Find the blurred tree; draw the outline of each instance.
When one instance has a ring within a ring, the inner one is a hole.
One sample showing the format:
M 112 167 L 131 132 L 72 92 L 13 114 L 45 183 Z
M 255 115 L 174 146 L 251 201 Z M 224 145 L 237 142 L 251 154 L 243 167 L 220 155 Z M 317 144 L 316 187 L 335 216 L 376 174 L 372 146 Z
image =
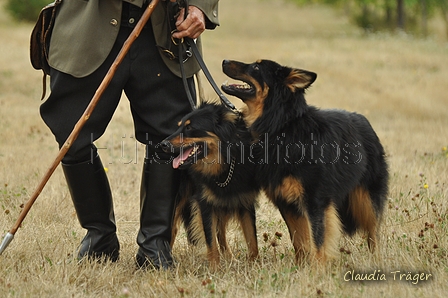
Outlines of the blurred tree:
M 427 0 L 420 0 L 421 6 L 421 11 L 422 9 L 421 16 L 421 23 L 422 33 L 425 38 L 428 34 L 428 29 L 427 25 L 428 19 L 428 6 L 427 8 L 428 3 Z
M 397 27 L 402 30 L 405 30 L 405 5 L 404 0 L 397 0 L 396 4 L 397 20 Z
M 384 21 L 388 29 L 394 28 L 393 27 L 394 20 L 393 15 L 394 8 L 393 4 L 393 0 L 384 0 L 384 8 L 385 16 Z
M 429 19 L 434 16 L 436 12 L 440 11 L 446 27 L 446 35 L 448 40 L 448 0 L 289 0 L 299 4 L 306 4 L 321 3 L 329 5 L 342 7 L 347 15 L 360 27 L 368 31 L 374 31 L 387 29 L 392 30 L 399 29 L 403 31 L 419 34 L 426 37 L 429 33 L 428 28 Z
M 20 21 L 24 21 L 35 22 L 41 9 L 52 1 L 50 0 L 7 0 L 5 7 L 6 11 L 15 19 Z
M 436 0 L 437 4 L 440 9 L 442 16 L 443 19 L 445 23 L 446 32 L 446 36 L 448 40 L 448 0 Z

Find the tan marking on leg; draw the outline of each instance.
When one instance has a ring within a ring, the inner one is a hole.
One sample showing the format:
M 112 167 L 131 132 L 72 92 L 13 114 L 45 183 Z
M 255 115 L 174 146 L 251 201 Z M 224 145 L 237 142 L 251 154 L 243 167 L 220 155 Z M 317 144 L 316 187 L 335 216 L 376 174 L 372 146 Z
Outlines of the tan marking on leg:
M 299 207 L 302 207 L 302 200 L 304 192 L 303 186 L 300 180 L 292 176 L 289 176 L 284 178 L 281 184 L 276 188 L 274 193 L 276 197 L 280 197 L 289 204 L 293 204 Z
M 311 249 L 311 228 L 310 223 L 306 215 L 300 215 L 286 210 L 282 212 L 282 213 L 288 228 L 290 235 L 291 240 L 295 251 L 296 262 L 299 263 L 305 261 L 306 257 L 309 253 Z
M 198 203 L 195 200 L 192 204 L 192 209 L 191 213 L 192 219 L 188 228 L 191 233 L 192 239 L 194 241 L 202 245 L 206 243 L 205 238 L 205 237 L 202 218 L 200 210 Z
M 324 263 L 326 260 L 331 259 L 336 257 L 338 252 L 337 248 L 341 235 L 341 222 L 338 216 L 337 210 L 332 203 L 325 211 L 324 218 L 324 241 L 322 247 L 315 252 L 315 257 L 319 262 Z
M 226 234 L 227 229 L 227 225 L 230 219 L 230 215 L 228 214 L 227 214 L 220 213 L 216 215 L 217 217 L 217 238 L 219 247 L 221 252 L 226 258 L 230 258 L 232 257 L 232 253 L 227 241 Z
M 349 198 L 349 209 L 353 217 L 356 222 L 363 230 L 367 232 L 368 236 L 368 243 L 369 249 L 373 252 L 377 243 L 377 228 L 378 222 L 376 214 L 374 209 L 372 203 L 369 192 L 365 188 L 358 186 L 350 193 Z
M 254 224 L 255 224 L 252 219 L 251 215 L 249 212 L 245 212 L 242 216 L 239 216 L 239 220 L 245 238 L 249 253 L 249 260 L 251 261 L 255 260 L 258 256 L 258 245 L 256 236 L 256 232 L 254 228 Z
M 214 271 L 219 267 L 220 258 L 217 241 L 216 240 L 217 223 L 217 219 L 215 215 L 213 214 L 212 218 L 211 237 L 211 245 L 209 248 L 207 245 L 207 257 L 209 261 L 211 270 Z

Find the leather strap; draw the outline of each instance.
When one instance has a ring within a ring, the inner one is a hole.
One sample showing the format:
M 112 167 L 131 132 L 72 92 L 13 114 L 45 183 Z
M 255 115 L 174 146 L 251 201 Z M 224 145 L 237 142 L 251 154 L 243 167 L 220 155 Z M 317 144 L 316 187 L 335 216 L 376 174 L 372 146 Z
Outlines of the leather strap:
M 216 93 L 219 97 L 221 101 L 226 107 L 235 112 L 238 112 L 236 108 L 226 97 L 216 84 L 203 59 L 196 44 L 192 39 L 187 37 L 184 41 L 192 51 L 193 55 L 197 61 L 210 84 Z M 191 94 L 191 92 L 188 86 L 187 79 L 185 73 L 184 66 L 184 62 L 182 59 L 182 47 L 178 45 L 179 51 L 179 61 L 181 73 L 182 78 L 184 87 L 193 110 L 196 109 L 196 104 Z
M 210 84 L 219 97 L 222 103 L 228 108 L 234 111 L 238 110 L 236 108 L 226 97 L 216 84 L 203 59 L 196 44 L 193 39 L 186 37 L 188 38 L 185 38 L 186 43 L 190 46 L 193 53 L 193 54 L 205 75 Z
M 193 110 L 197 108 L 196 103 L 191 94 L 191 90 L 189 89 L 183 63 L 184 63 L 182 49 L 181 43 L 185 42 L 188 49 L 190 49 L 207 79 L 214 90 L 219 97 L 222 103 L 228 108 L 234 112 L 239 114 L 239 112 L 236 108 L 225 96 L 220 89 L 216 84 L 203 59 L 197 46 L 194 40 L 188 37 L 178 40 L 179 56 L 179 61 L 182 79 L 183 81 L 184 87 Z M 184 19 L 188 16 L 188 0 L 178 0 L 179 7 L 184 7 Z
M 194 110 L 197 108 L 196 104 L 196 100 L 194 99 L 193 98 L 191 91 L 188 84 L 185 72 L 184 63 L 185 60 L 183 60 L 183 51 L 182 53 L 183 48 L 181 44 L 178 44 L 177 46 L 179 50 L 179 56 L 178 54 L 179 59 L 180 69 L 181 74 L 184 88 L 186 92 L 188 100 L 189 100 L 192 110 Z

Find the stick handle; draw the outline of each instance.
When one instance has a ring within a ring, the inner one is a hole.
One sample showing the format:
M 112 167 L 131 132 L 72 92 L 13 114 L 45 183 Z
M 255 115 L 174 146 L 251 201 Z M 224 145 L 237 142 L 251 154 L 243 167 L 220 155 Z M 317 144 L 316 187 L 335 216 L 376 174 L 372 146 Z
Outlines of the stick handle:
M 149 4 L 139 21 L 127 39 L 124 43 L 122 48 L 104 78 L 102 82 L 96 91 L 91 101 L 81 117 L 75 125 L 73 130 L 61 148 L 57 156 L 30 198 L 26 203 L 15 224 L 11 229 L 5 238 L 11 239 L 5 246 L 3 249 L 4 250 L 11 240 L 23 221 L 37 198 L 62 159 L 78 136 L 81 129 L 89 118 L 100 98 L 111 81 L 120 63 L 122 62 L 130 47 L 139 35 L 153 12 L 156 6 L 160 0 L 152 0 Z

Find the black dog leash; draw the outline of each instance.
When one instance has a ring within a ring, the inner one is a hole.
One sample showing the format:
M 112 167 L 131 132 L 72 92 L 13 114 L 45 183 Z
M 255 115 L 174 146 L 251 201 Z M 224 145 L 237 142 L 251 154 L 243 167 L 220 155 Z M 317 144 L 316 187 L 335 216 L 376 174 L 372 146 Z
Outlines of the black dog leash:
M 239 114 L 239 112 L 236 108 L 225 96 L 215 82 L 204 61 L 196 44 L 194 40 L 188 37 L 183 38 L 176 43 L 173 38 L 173 42 L 178 46 L 179 52 L 179 59 L 180 69 L 184 87 L 193 110 L 196 109 L 196 100 L 194 100 L 190 89 L 188 85 L 184 67 L 184 62 L 187 61 L 183 59 L 184 53 L 182 52 L 183 48 L 181 44 L 185 42 L 187 46 L 187 59 L 193 55 L 198 63 L 204 74 L 212 87 L 216 93 L 219 97 L 222 103 L 228 108 L 234 112 Z M 188 0 L 182 0 L 178 2 L 180 7 L 184 7 L 184 20 L 187 16 L 188 12 Z
M 179 50 L 179 60 L 181 75 L 183 83 L 183 85 L 187 95 L 187 97 L 193 110 L 197 109 L 196 104 L 196 100 L 194 100 L 189 86 L 187 80 L 185 72 L 184 63 L 186 60 L 183 59 L 183 48 L 181 43 L 185 42 L 184 41 L 183 39 L 179 41 L 181 42 L 177 44 L 176 44 Z M 191 52 L 187 51 L 189 55 L 186 57 L 191 57 Z
M 190 38 L 186 38 L 186 43 L 190 46 L 193 53 L 204 74 L 212 87 L 216 93 L 219 97 L 222 103 L 228 108 L 233 111 L 237 111 L 236 107 L 229 101 L 216 84 L 203 59 L 195 42 Z
M 192 53 L 210 84 L 224 105 L 231 110 L 236 112 L 237 110 L 235 106 L 229 101 L 219 88 L 215 82 L 204 61 L 194 40 L 188 37 L 183 40 L 187 45 L 189 49 L 191 49 Z M 183 55 L 182 48 L 179 44 L 179 61 L 183 83 L 189 100 L 191 105 L 192 105 L 193 109 L 196 109 L 196 105 L 191 94 L 190 88 L 188 86 L 187 79 L 185 73 Z

